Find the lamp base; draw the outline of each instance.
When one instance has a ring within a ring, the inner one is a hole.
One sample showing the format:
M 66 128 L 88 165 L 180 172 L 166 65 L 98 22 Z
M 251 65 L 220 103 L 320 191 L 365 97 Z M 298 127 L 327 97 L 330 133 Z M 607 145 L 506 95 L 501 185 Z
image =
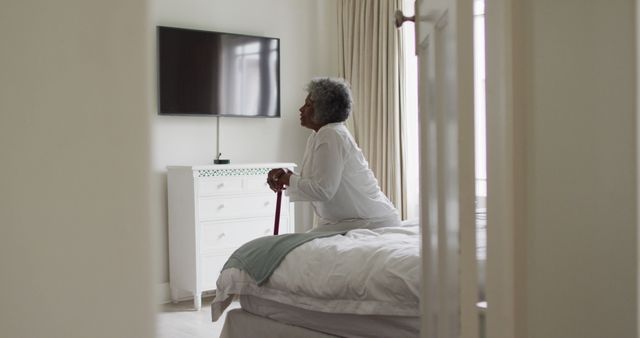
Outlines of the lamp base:
M 213 162 L 215 164 L 230 164 L 230 160 L 228 159 L 214 159 Z

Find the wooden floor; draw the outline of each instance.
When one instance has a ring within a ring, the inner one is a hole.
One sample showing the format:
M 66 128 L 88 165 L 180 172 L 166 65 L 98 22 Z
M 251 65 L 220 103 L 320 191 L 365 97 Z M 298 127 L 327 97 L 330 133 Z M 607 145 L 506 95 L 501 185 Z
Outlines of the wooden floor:
M 157 314 L 156 321 L 156 338 L 217 338 L 220 334 L 226 312 L 233 308 L 238 308 L 240 304 L 234 301 L 217 322 L 211 322 L 211 311 L 210 307 L 213 297 L 208 297 L 202 299 L 202 307 L 200 311 L 194 310 L 192 301 L 180 302 L 176 304 L 169 303 L 161 305 Z

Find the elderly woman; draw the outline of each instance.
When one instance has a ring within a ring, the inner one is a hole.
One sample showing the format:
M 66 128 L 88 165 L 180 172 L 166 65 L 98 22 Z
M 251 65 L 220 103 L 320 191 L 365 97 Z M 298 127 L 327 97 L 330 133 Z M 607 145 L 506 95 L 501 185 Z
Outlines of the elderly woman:
M 397 210 L 380 189 L 378 183 L 361 150 L 344 124 L 351 111 L 352 103 L 351 93 L 348 84 L 341 79 L 320 78 L 311 80 L 307 87 L 308 94 L 303 105 L 299 110 L 301 125 L 312 130 L 307 142 L 300 173 L 296 174 L 286 169 L 274 169 L 269 172 L 267 181 L 273 191 L 284 189 L 292 201 L 310 201 L 319 219 L 318 230 L 346 230 L 354 228 L 374 228 L 400 225 L 400 220 Z

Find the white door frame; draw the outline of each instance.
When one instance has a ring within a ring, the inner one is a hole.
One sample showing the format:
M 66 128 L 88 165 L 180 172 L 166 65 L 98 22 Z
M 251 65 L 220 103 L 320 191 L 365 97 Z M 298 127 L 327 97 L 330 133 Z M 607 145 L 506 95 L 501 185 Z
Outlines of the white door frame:
M 488 305 L 486 323 L 486 336 L 493 338 L 507 338 L 526 337 L 523 297 L 525 288 L 524 264 L 524 229 L 517 225 L 522 222 L 524 188 L 523 175 L 523 132 L 522 117 L 514 114 L 523 91 L 522 83 L 517 83 L 518 75 L 513 62 L 521 50 L 515 49 L 513 45 L 521 32 L 515 31 L 512 22 L 516 21 L 514 7 L 518 5 L 513 0 L 485 0 L 486 52 L 487 191 L 487 269 L 486 292 Z
M 427 338 L 478 338 L 478 312 L 476 305 L 478 298 L 478 277 L 476 268 L 474 150 L 473 14 L 472 2 L 467 0 L 416 0 L 416 50 L 418 54 L 419 76 L 420 176 L 422 248 L 422 262 L 423 266 L 421 304 L 422 321 L 421 326 L 421 336 Z

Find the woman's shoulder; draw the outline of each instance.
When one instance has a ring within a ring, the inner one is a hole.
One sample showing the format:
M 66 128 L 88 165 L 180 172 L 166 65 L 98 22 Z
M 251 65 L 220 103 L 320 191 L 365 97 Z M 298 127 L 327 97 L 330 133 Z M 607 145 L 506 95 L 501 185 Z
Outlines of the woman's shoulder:
M 334 144 L 348 153 L 351 153 L 359 149 L 353 137 L 346 126 L 342 123 L 335 123 L 326 125 L 319 130 L 316 135 L 317 139 L 317 144 L 322 143 L 329 143 Z
M 319 129 L 317 133 L 317 137 L 326 138 L 335 138 L 337 137 L 342 139 L 346 139 L 350 138 L 350 133 L 342 121 L 338 123 L 330 123 L 326 125 Z

